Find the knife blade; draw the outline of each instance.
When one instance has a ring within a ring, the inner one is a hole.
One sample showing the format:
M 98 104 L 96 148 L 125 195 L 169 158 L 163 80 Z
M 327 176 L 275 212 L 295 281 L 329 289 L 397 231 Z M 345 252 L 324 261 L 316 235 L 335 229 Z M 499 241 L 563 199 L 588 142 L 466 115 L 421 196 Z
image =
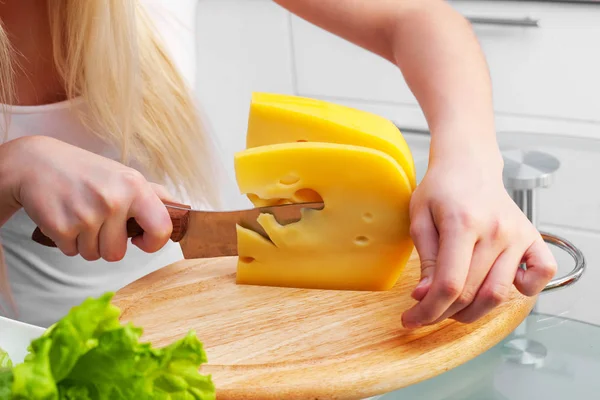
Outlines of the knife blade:
M 270 240 L 262 227 L 257 221 L 257 217 L 263 213 L 272 214 L 281 225 L 286 225 L 300 220 L 302 216 L 302 209 L 322 210 L 324 206 L 323 202 L 311 202 L 268 206 L 242 210 L 226 211 L 214 211 L 194 210 L 188 205 L 164 202 L 168 211 L 173 225 L 173 229 L 170 239 L 175 242 L 180 242 L 185 259 L 200 258 L 210 258 L 237 255 L 237 241 L 236 224 L 260 234 Z M 55 243 L 37 227 L 32 235 L 32 240 L 47 247 L 56 247 Z M 127 234 L 129 238 L 143 234 L 142 229 L 132 217 L 127 222 Z

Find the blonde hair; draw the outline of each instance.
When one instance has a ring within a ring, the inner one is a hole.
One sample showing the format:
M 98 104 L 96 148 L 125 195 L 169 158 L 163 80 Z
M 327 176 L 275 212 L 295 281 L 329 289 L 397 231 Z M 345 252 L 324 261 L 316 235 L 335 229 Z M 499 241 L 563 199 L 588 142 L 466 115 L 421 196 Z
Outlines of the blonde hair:
M 82 121 L 95 133 L 121 149 L 123 163 L 128 164 L 135 159 L 150 175 L 154 182 L 171 185 L 176 191 L 175 195 L 185 196 L 213 207 L 219 204 L 216 188 L 217 171 L 210 140 L 206 134 L 193 97 L 161 42 L 148 15 L 138 0 L 48 0 L 48 10 L 55 64 L 64 83 L 68 99 L 82 97 L 87 105 L 87 114 L 81 114 Z M 10 105 L 14 98 L 13 72 L 15 67 L 14 54 L 4 29 L 0 28 L 0 96 L 3 104 Z M 0 272 L 0 290 L 6 283 L 6 277 Z

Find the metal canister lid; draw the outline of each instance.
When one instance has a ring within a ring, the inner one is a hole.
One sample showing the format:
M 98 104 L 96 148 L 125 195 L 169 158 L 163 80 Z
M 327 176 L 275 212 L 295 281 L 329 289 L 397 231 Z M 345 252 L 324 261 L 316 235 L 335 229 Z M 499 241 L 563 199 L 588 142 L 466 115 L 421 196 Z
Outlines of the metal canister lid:
M 555 157 L 547 153 L 535 150 L 531 150 L 515 148 L 502 150 L 502 155 L 504 159 L 503 179 L 505 187 L 512 190 L 530 190 L 538 188 L 550 186 L 553 182 L 555 173 L 560 167 L 560 161 Z

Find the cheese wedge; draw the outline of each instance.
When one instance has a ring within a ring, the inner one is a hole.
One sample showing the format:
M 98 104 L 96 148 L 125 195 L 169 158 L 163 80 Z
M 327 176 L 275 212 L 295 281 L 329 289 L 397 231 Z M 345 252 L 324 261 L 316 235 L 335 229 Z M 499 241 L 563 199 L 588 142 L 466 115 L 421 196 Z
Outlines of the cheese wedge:
M 324 142 L 355 145 L 379 150 L 391 156 L 405 170 L 413 191 L 416 186 L 416 175 L 414 161 L 408 145 L 397 127 L 387 119 L 372 113 L 320 100 L 288 95 L 264 93 L 253 93 L 249 116 L 246 144 L 247 148 L 279 143 L 304 142 Z
M 265 199 L 277 202 L 300 202 L 323 199 L 325 206 L 323 210 L 304 210 L 301 221 L 282 226 L 269 214 L 261 214 L 258 220 L 269 236 L 270 241 L 256 232 L 237 226 L 239 260 L 237 272 L 237 283 L 302 288 L 348 290 L 388 290 L 395 284 L 414 249 L 409 233 L 409 203 L 413 188 L 405 171 L 393 157 L 382 151 L 366 147 L 335 143 L 301 142 L 263 145 L 237 153 L 234 160 L 237 182 L 242 193 L 249 194 L 255 203 Z

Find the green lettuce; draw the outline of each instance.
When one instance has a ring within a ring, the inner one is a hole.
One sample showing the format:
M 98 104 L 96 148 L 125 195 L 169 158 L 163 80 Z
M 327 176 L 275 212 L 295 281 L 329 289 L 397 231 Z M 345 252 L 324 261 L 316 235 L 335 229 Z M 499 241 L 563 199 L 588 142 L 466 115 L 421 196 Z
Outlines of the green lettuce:
M 12 362 L 7 352 L 0 348 L 0 369 L 5 368 L 11 368 L 12 366 Z
M 0 348 L 0 400 L 10 400 L 11 395 L 12 375 L 12 368 L 13 364 L 7 352 Z
M 129 324 L 122 325 L 119 321 L 120 310 L 110 303 L 113 293 L 108 293 L 96 299 L 90 298 L 71 310 L 69 314 L 52 326 L 40 337 L 32 341 L 24 362 L 11 368 L 5 368 L 4 377 L 0 369 L 0 400 L 18 400 L 22 399 L 57 400 L 67 399 L 96 400 L 112 399 L 215 400 L 215 388 L 210 376 L 200 375 L 199 366 L 207 361 L 203 346 L 192 330 L 183 338 L 163 348 L 154 348 L 148 343 L 140 343 L 142 329 Z
M 11 398 L 12 372 L 12 369 L 8 368 L 0 368 L 0 400 L 10 400 Z

